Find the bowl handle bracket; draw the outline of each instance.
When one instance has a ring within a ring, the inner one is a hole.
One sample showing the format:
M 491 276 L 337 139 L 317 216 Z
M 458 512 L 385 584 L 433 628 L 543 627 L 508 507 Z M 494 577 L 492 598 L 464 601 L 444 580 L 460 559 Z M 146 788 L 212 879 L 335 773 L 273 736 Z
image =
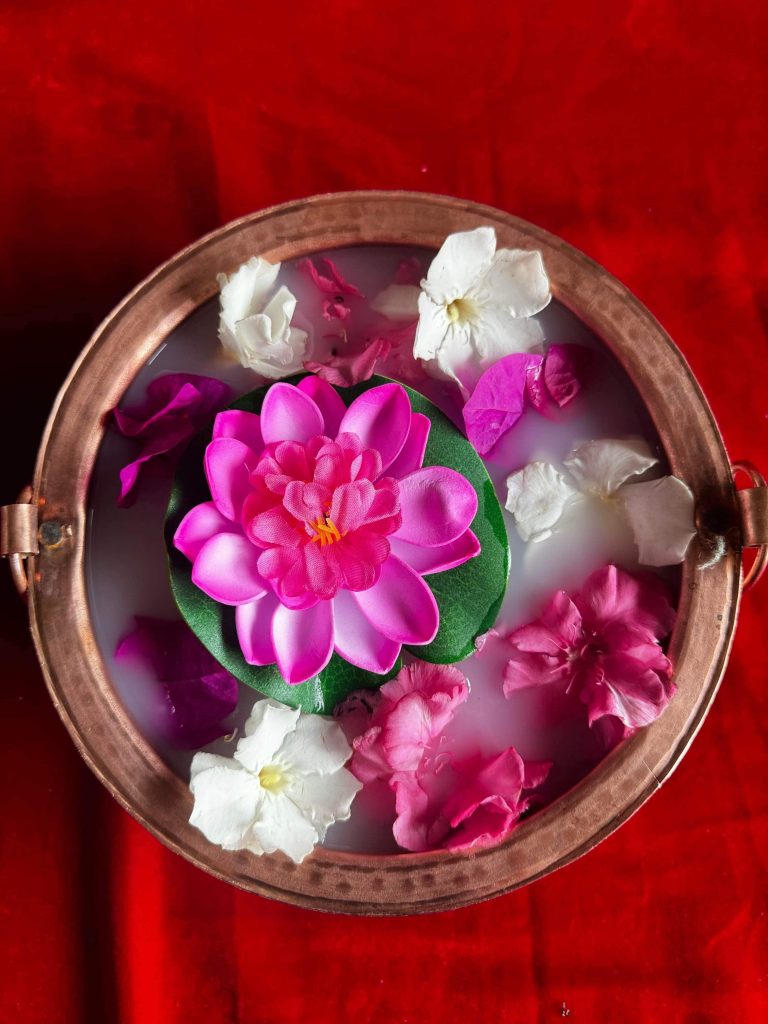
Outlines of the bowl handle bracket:
M 768 567 L 768 486 L 765 478 L 753 464 L 747 461 L 739 461 L 732 464 L 732 472 L 735 482 L 741 473 L 749 478 L 751 486 L 738 490 L 737 495 L 741 522 L 742 548 L 757 548 L 756 557 L 745 574 L 743 586 L 744 591 L 751 589 L 758 581 Z

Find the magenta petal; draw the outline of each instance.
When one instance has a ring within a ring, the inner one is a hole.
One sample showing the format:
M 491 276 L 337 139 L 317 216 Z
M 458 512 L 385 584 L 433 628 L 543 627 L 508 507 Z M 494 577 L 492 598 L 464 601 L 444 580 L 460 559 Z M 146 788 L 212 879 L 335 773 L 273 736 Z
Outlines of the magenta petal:
M 401 451 L 389 468 L 388 475 L 398 478 L 403 477 L 422 467 L 431 423 L 428 417 L 419 413 L 413 413 L 408 435 Z
M 194 561 L 204 544 L 214 536 L 221 533 L 241 533 L 240 529 L 218 511 L 213 502 L 205 502 L 191 509 L 186 515 L 178 527 L 174 536 L 174 546 L 186 556 L 190 561 Z
M 549 394 L 556 404 L 562 408 L 575 398 L 581 388 L 586 364 L 592 354 L 585 346 L 574 344 L 553 344 L 547 349 L 543 366 L 543 380 Z
M 471 530 L 467 530 L 456 539 L 442 545 L 427 547 L 409 543 L 394 537 L 390 538 L 391 552 L 421 575 L 427 575 L 452 569 L 479 555 L 481 548 L 479 541 Z
M 302 379 L 297 386 L 305 394 L 316 404 L 322 415 L 325 427 L 320 432 L 331 438 L 336 438 L 342 420 L 346 412 L 346 407 L 342 399 L 331 385 L 317 376 L 313 375 Z
M 420 645 L 430 643 L 435 637 L 439 624 L 439 611 L 432 591 L 416 572 L 391 554 L 382 566 L 379 579 L 370 589 L 354 593 L 355 599 L 372 625 L 380 629 L 387 637 L 400 643 Z
M 364 448 L 373 448 L 381 454 L 383 471 L 390 466 L 403 448 L 411 426 L 411 408 L 407 393 L 400 384 L 390 383 L 366 391 L 352 402 L 341 423 L 340 431 L 358 435 Z
M 272 622 L 272 637 L 278 666 L 286 682 L 292 685 L 302 683 L 316 675 L 326 666 L 333 652 L 334 627 L 331 601 L 320 601 L 311 608 L 298 610 L 290 609 L 281 604 L 275 612 Z
M 272 621 L 279 604 L 277 597 L 272 593 L 267 593 L 261 598 L 238 606 L 235 611 L 237 636 L 244 658 L 248 664 L 260 666 L 274 664 L 277 660 L 271 634 Z
M 250 491 L 249 480 L 250 463 L 255 463 L 255 457 L 249 448 L 241 442 L 233 438 L 223 438 L 214 440 L 207 446 L 205 454 L 205 471 L 213 500 L 217 508 L 226 518 L 239 523 L 244 502 Z
M 403 523 L 394 536 L 409 543 L 431 547 L 446 544 L 458 538 L 468 529 L 476 514 L 478 502 L 477 493 L 470 483 L 457 471 L 441 466 L 431 466 L 420 469 L 400 480 L 400 502 Z
M 669 591 L 661 579 L 650 573 L 632 575 L 611 564 L 594 572 L 587 580 L 579 593 L 574 598 L 574 603 L 581 613 L 586 627 L 595 632 L 602 631 L 610 622 L 619 621 L 631 623 L 649 630 L 658 639 L 662 639 L 671 631 L 675 620 L 675 612 L 669 600 Z
M 336 264 L 329 257 L 319 257 L 316 262 L 323 266 L 326 272 L 325 274 L 321 273 L 313 260 L 306 258 L 297 263 L 298 268 L 307 272 L 320 291 L 326 294 L 339 295 L 347 295 L 361 298 L 365 298 L 357 287 L 346 281 Z
M 261 432 L 259 416 L 253 413 L 239 410 L 227 410 L 216 415 L 213 428 L 213 439 L 222 438 L 233 438 L 241 442 L 257 455 L 263 450 L 264 444 Z
M 466 432 L 470 442 L 480 454 L 487 454 L 504 434 L 519 420 L 525 407 L 527 379 L 530 371 L 541 366 L 542 356 L 516 353 L 505 357 L 495 363 L 483 373 L 463 410 Z
M 260 419 L 262 435 L 266 444 L 289 440 L 296 441 L 306 444 L 312 438 L 323 433 L 323 416 L 317 405 L 305 392 L 294 386 L 279 382 L 269 388 L 263 402 Z
M 334 643 L 336 652 L 345 660 L 367 671 L 379 674 L 387 673 L 394 664 L 401 650 L 401 644 L 383 635 L 366 617 L 350 591 L 340 590 L 334 600 Z
M 193 565 L 192 581 L 205 593 L 219 603 L 230 605 L 238 605 L 259 598 L 268 589 L 258 570 L 257 564 L 260 551 L 241 534 L 223 533 L 213 537 L 203 545 Z

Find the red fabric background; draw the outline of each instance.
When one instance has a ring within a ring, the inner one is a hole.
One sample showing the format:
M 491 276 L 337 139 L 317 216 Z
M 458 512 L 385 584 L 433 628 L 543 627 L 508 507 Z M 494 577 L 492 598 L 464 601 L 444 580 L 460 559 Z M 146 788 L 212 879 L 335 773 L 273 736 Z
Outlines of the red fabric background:
M 96 323 L 145 273 L 198 235 L 254 208 L 319 191 L 363 187 L 400 187 L 451 193 L 504 207 L 563 236 L 613 271 L 656 313 L 689 358 L 717 413 L 732 454 L 766 465 L 768 402 L 765 385 L 768 260 L 767 6 L 750 0 L 673 4 L 658 0 L 466 4 L 412 0 L 205 4 L 176 1 L 126 3 L 28 1 L 3 5 L 0 34 L 3 55 L 0 184 L 0 313 L 5 324 L 0 415 L 4 501 L 29 480 L 39 436 L 56 389 Z M 215 1022 L 430 1024 L 467 1021 L 542 1022 L 559 1019 L 564 1001 L 576 1022 L 753 1022 L 768 1013 L 766 887 L 768 844 L 766 634 L 768 583 L 745 601 L 734 653 L 722 691 L 696 743 L 675 776 L 633 820 L 587 858 L 516 894 L 469 910 L 412 920 L 358 920 L 314 915 L 240 893 L 204 875 L 164 849 L 118 808 L 83 766 L 48 700 L 27 634 L 25 614 L 2 573 L 0 704 L 3 736 L 0 860 L 0 1020 L 14 1024 L 92 1021 L 137 1024 Z

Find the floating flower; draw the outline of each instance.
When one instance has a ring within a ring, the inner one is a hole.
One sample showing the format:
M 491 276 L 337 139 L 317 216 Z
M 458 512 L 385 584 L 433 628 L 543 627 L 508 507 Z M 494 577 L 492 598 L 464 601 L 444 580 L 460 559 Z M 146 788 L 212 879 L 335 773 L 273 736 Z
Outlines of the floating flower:
M 148 618 L 136 618 L 136 629 L 121 639 L 115 651 L 115 659 L 134 660 L 150 671 L 158 684 L 152 726 L 165 740 L 181 748 L 192 749 L 204 746 L 229 730 L 221 721 L 234 711 L 238 697 L 238 682 L 214 659 L 184 623 Z
M 342 356 L 336 355 L 332 356 L 324 363 L 312 361 L 305 362 L 304 368 L 332 385 L 339 387 L 347 387 L 369 379 L 373 375 L 377 362 L 386 358 L 390 352 L 391 344 L 383 338 L 374 338 L 361 350 L 354 354 Z
M 346 297 L 364 298 L 363 294 L 353 285 L 347 282 L 336 265 L 327 257 L 321 257 L 317 260 L 326 270 L 325 274 L 321 273 L 313 261 L 309 259 L 305 259 L 299 262 L 298 267 L 306 271 L 322 293 L 332 296 L 322 301 L 323 317 L 328 320 L 345 320 L 350 316 L 351 310 L 346 301 Z
M 529 318 L 546 307 L 551 297 L 548 280 L 539 251 L 496 249 L 496 236 L 493 227 L 481 227 L 472 231 L 456 233 L 448 237 L 430 266 L 426 279 L 422 281 L 418 304 L 420 317 L 414 347 L 414 357 L 427 361 L 437 376 L 456 381 L 466 396 L 470 392 L 485 369 L 504 356 L 514 352 L 528 352 L 542 343 L 543 336 L 540 326 Z
M 211 415 L 229 400 L 231 393 L 229 387 L 216 379 L 191 374 L 173 373 L 155 378 L 148 386 L 146 400 L 142 406 L 131 410 L 114 409 L 112 413 L 117 430 L 123 435 L 141 443 L 140 455 L 121 469 L 119 505 L 126 506 L 130 504 L 143 466 L 154 458 L 172 456 L 206 421 Z
M 308 333 L 290 325 L 298 301 L 286 286 L 276 287 L 280 264 L 273 264 L 254 256 L 229 277 L 223 274 L 218 275 L 218 282 L 221 289 L 219 335 L 222 345 L 244 366 L 269 379 L 277 379 L 300 371 L 307 355 Z
M 506 507 L 512 514 L 519 534 L 524 541 L 541 541 L 550 536 L 568 506 L 577 500 L 590 499 L 610 503 L 626 517 L 635 537 L 639 561 L 646 565 L 660 566 L 682 562 L 695 531 L 693 494 L 684 482 L 672 476 L 631 484 L 630 479 L 657 465 L 659 461 L 644 440 L 592 440 L 575 447 L 564 461 L 567 476 L 548 462 L 533 462 L 507 477 L 508 493 Z
M 562 683 L 587 706 L 590 725 L 604 716 L 614 716 L 629 729 L 647 725 L 661 714 L 676 690 L 671 680 L 671 665 L 659 642 L 670 633 L 676 617 L 663 584 L 655 575 L 634 576 L 610 564 L 589 576 L 581 591 L 572 597 L 559 590 L 545 607 L 539 619 L 513 631 L 508 639 L 514 650 L 504 674 L 505 695 L 526 687 Z
M 450 766 L 454 779 L 448 797 L 432 797 L 424 779 L 412 774 L 399 777 L 394 783 L 397 817 L 393 830 L 397 841 L 405 850 L 420 851 L 441 848 L 456 850 L 482 847 L 499 841 L 509 834 L 522 814 L 530 807 L 532 800 L 530 791 L 545 781 L 551 767 L 551 763 L 525 762 L 512 746 L 500 753 L 489 757 L 478 756 Z
M 300 864 L 335 821 L 349 819 L 351 804 L 361 785 L 344 766 L 352 751 L 337 722 L 315 715 L 302 715 L 300 711 L 267 699 L 256 702 L 232 759 L 201 752 L 192 761 L 190 787 L 195 799 L 190 822 L 212 842 L 228 850 L 246 849 L 257 855 L 281 851 Z
M 213 500 L 193 508 L 180 524 L 173 542 L 193 563 L 192 580 L 218 603 L 236 606 L 236 631 L 246 662 L 257 665 L 277 664 L 286 682 L 297 685 L 324 669 L 334 651 L 353 664 L 381 675 L 392 668 L 403 644 L 425 645 L 435 637 L 440 619 L 435 598 L 422 576 L 450 569 L 479 554 L 479 543 L 469 527 L 477 511 L 477 494 L 469 482 L 454 470 L 439 466 L 422 467 L 430 424 L 427 417 L 412 412 L 406 390 L 395 382 L 365 391 L 347 408 L 334 388 L 314 375 L 294 386 L 279 382 L 267 391 L 260 415 L 232 410 L 218 415 L 204 465 Z

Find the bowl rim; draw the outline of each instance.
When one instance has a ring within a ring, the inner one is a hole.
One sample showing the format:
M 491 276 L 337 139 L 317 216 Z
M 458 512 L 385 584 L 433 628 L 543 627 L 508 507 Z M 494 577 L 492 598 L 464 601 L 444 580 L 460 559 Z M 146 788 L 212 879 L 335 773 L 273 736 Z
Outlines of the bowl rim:
M 32 489 L 41 520 L 64 524 L 64 542 L 37 555 L 32 563 L 29 609 L 34 642 L 51 697 L 81 756 L 121 805 L 164 844 L 209 873 L 246 890 L 299 906 L 333 912 L 398 915 L 456 908 L 509 892 L 582 856 L 629 818 L 672 773 L 699 729 L 719 686 L 733 638 L 741 590 L 741 557 L 737 502 L 728 458 L 717 424 L 687 363 L 664 330 L 632 293 L 599 265 L 561 239 L 510 214 L 472 201 L 418 192 L 367 191 L 324 194 L 271 207 L 229 223 L 177 253 L 138 285 L 100 324 L 78 358 L 55 400 L 40 446 Z M 88 486 L 109 415 L 142 365 L 180 322 L 217 292 L 216 273 L 232 271 L 254 254 L 275 262 L 347 246 L 390 243 L 437 249 L 448 233 L 492 224 L 500 246 L 542 250 L 554 295 L 605 343 L 629 374 L 652 417 L 673 472 L 686 480 L 696 494 L 698 522 L 712 523 L 729 540 L 725 556 L 716 564 L 698 571 L 705 552 L 695 539 L 684 562 L 677 624 L 669 646 L 679 692 L 662 717 L 617 748 L 572 789 L 519 826 L 502 843 L 473 853 L 357 854 L 320 847 L 299 866 L 280 854 L 260 857 L 216 848 L 188 823 L 192 800 L 187 784 L 164 763 L 138 731 L 113 690 L 91 627 L 85 572 Z

